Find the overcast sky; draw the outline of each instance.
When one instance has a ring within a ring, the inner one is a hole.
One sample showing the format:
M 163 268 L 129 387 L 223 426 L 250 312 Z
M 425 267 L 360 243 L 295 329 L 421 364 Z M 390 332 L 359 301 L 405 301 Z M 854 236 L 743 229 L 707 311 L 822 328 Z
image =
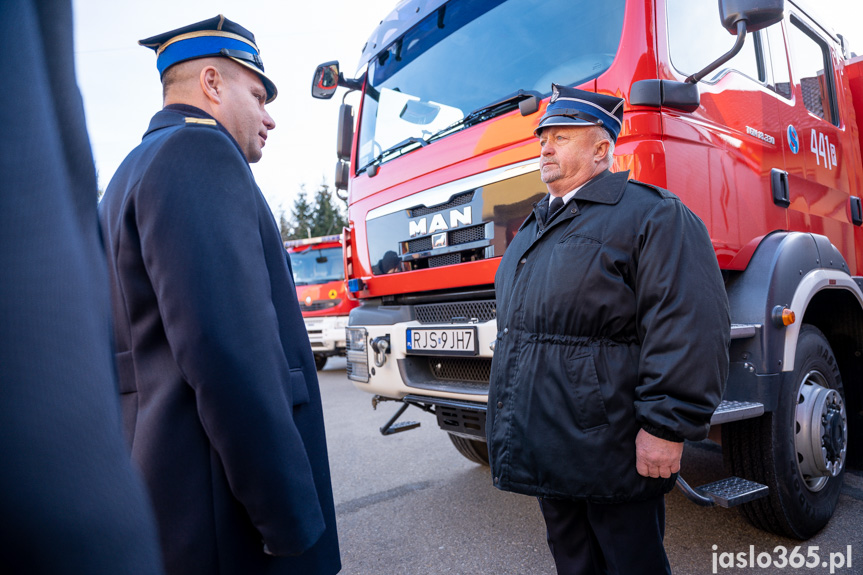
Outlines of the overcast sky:
M 305 183 L 308 191 L 313 192 L 324 176 L 331 185 L 336 163 L 335 145 L 338 110 L 344 90 L 328 101 L 312 99 L 310 90 L 313 73 L 317 64 L 338 59 L 348 77 L 354 76 L 364 44 L 378 23 L 396 6 L 396 0 L 320 0 L 304 1 L 266 0 L 251 1 L 175 0 L 73 0 L 77 77 L 83 97 L 87 122 L 101 187 L 105 187 L 124 157 L 139 143 L 152 115 L 162 107 L 161 89 L 154 51 L 137 45 L 138 40 L 221 14 L 254 32 L 267 74 L 275 83 L 280 94 L 267 108 L 277 125 L 269 135 L 262 160 L 252 166 L 257 181 L 274 212 L 278 213 L 280 204 L 289 213 L 300 185 Z
M 221 14 L 254 32 L 269 77 L 278 85 L 279 97 L 267 108 L 278 125 L 268 138 L 262 161 L 252 166 L 256 179 L 274 212 L 290 211 L 302 183 L 311 194 L 324 177 L 332 184 L 335 162 L 336 119 L 343 89 L 330 101 L 313 100 L 309 93 L 314 67 L 329 60 L 339 60 L 348 77 L 356 71 L 362 48 L 374 28 L 396 6 L 396 0 L 315 0 L 307 1 L 263 0 L 242 2 L 235 0 L 73 0 L 77 73 L 101 187 L 105 187 L 125 155 L 139 143 L 152 115 L 161 108 L 161 89 L 153 51 L 136 45 L 138 40 Z M 846 35 L 857 53 L 863 53 L 863 3 L 859 0 L 821 0 L 815 4 L 819 13 L 841 33 Z M 352 93 L 348 103 L 358 101 Z

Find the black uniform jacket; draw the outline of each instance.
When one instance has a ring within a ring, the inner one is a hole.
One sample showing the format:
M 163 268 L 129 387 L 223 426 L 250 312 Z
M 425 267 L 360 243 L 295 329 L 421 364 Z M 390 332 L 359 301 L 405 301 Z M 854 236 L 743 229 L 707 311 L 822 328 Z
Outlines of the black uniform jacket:
M 729 311 L 721 275 L 705 226 L 677 197 L 667 191 L 627 179 L 629 174 L 605 172 L 590 180 L 547 226 L 543 222 L 549 199 L 537 203 L 503 256 L 496 278 L 498 336 L 492 365 L 487 428 L 494 485 L 502 489 L 531 495 L 605 502 L 635 501 L 662 494 L 672 489 L 675 479 L 646 479 L 636 472 L 635 439 L 640 427 L 658 437 L 674 441 L 699 440 L 706 437 L 711 416 L 720 401 L 728 369 Z
M 134 461 L 142 468 L 155 507 L 167 569 L 172 574 L 336 573 L 340 565 L 326 443 L 315 364 L 297 301 L 292 274 L 274 219 L 237 144 L 224 129 L 200 111 L 189 107 L 169 107 L 154 116 L 141 144 L 129 154 L 112 179 L 99 208 L 108 253 L 123 415 Z M 280 558 L 263 554 L 264 543 Z

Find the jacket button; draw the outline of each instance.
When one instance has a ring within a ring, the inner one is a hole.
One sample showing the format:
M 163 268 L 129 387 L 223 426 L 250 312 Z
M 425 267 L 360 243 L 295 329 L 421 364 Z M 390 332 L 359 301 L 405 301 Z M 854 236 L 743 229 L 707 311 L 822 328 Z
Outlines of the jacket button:
M 499 479 L 498 477 L 494 477 L 493 481 L 495 484 L 499 483 Z
M 504 334 L 508 334 L 508 328 L 505 327 L 503 331 Z
M 502 402 L 498 402 L 497 405 L 498 408 L 503 408 L 503 404 Z
M 527 260 L 526 258 L 522 258 L 520 261 L 521 264 L 525 264 Z

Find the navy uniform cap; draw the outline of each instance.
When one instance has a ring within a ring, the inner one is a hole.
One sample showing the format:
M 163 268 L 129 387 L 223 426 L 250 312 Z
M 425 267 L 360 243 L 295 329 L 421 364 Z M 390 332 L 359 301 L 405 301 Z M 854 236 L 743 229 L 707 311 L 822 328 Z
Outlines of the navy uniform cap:
M 242 26 L 220 15 L 209 19 L 138 41 L 140 45 L 153 49 L 157 55 L 157 67 L 161 77 L 170 66 L 184 61 L 206 57 L 226 57 L 251 70 L 259 76 L 267 90 L 267 104 L 276 98 L 277 92 L 276 86 L 264 73 L 264 66 L 253 34 Z
M 539 123 L 534 133 L 538 138 L 543 128 L 554 126 L 584 126 L 595 125 L 603 128 L 612 136 L 612 141 L 616 142 L 622 126 L 624 100 L 618 97 L 590 92 L 569 87 L 552 84 L 552 95 L 546 110 Z

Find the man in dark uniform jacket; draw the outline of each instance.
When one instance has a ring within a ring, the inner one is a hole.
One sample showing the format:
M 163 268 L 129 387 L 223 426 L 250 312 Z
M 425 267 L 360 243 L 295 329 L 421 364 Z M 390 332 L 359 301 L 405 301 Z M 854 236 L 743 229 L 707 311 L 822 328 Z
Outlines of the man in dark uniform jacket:
M 260 160 L 268 132 L 276 126 L 264 107 L 277 96 L 274 83 L 267 77 L 252 33 L 221 16 L 140 41 L 156 51 L 166 107 L 154 116 L 141 144 L 129 154 L 114 176 L 99 209 L 108 251 L 123 415 L 134 461 L 141 467 L 155 507 L 167 572 L 174 574 L 332 574 L 341 569 L 320 396 L 314 360 L 296 297 L 290 266 L 274 218 L 253 177 L 249 164 Z
M 664 496 L 674 485 L 685 440 L 705 439 L 711 416 L 720 401 L 728 369 L 729 311 L 721 275 L 706 227 L 676 196 L 662 189 L 628 179 L 628 172 L 610 173 L 613 148 L 622 125 L 623 99 L 554 85 L 551 100 L 535 132 L 541 144 L 540 171 L 550 195 L 535 205 L 503 257 L 496 276 L 498 337 L 492 367 L 487 428 L 494 485 L 502 489 L 537 496 L 547 525 L 549 546 L 560 574 L 656 575 L 670 572 L 664 548 Z
M 27 574 L 157 575 L 162 572 L 155 523 L 143 484 L 133 468 L 123 441 L 112 352 L 107 270 L 96 217 L 97 193 L 96 174 L 85 124 L 82 101 L 75 78 L 71 3 L 67 0 L 3 0 L 0 4 L 0 75 L 5 83 L 0 93 L 0 310 L 0 572 L 6 575 Z

